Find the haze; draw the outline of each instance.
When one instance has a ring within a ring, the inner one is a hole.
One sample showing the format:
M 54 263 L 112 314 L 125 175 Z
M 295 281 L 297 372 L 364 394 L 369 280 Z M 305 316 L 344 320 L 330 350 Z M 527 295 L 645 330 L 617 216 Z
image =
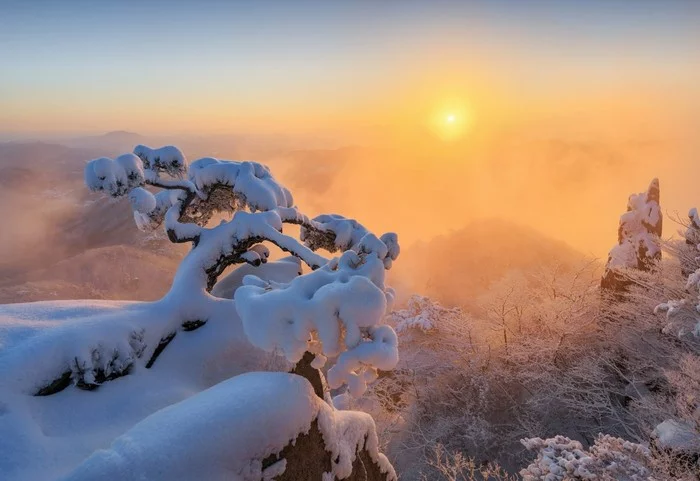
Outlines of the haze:
M 476 219 L 497 217 L 531 227 L 584 253 L 604 257 L 615 240 L 618 218 L 630 193 L 644 190 L 653 176 L 661 179 L 662 209 L 683 214 L 698 202 L 693 184 L 699 176 L 697 128 L 700 109 L 700 5 L 691 1 L 659 2 L 503 2 L 135 2 L 103 3 L 74 1 L 66 2 L 3 2 L 0 28 L 0 139 L 7 141 L 43 140 L 60 143 L 83 136 L 123 129 L 170 143 L 185 143 L 187 156 L 244 157 L 270 163 L 277 175 L 297 192 L 297 202 L 310 213 L 332 210 L 363 219 L 372 230 L 396 229 L 405 247 L 463 227 Z

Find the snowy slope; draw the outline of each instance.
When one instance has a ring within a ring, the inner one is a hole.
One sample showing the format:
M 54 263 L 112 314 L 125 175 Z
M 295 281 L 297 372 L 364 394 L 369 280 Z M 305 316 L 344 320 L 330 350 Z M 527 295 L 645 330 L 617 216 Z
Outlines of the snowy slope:
M 91 301 L 62 301 L 0 306 L 0 457 L 0 477 L 3 481 L 22 480 L 51 480 L 75 467 L 96 449 L 106 447 L 119 435 L 150 414 L 242 372 L 287 366 L 276 362 L 274 357 L 252 347 L 247 341 L 231 301 L 217 303 L 220 312 L 200 328 L 190 332 L 180 331 L 149 369 L 145 367 L 162 329 L 172 321 L 169 306 L 162 303 Z M 119 349 L 121 361 L 134 363 L 128 375 L 105 382 L 92 392 L 71 386 L 50 396 L 34 396 L 37 390 L 72 366 L 76 357 L 89 366 L 104 367 L 104 357 Z M 143 340 L 147 347 L 139 359 L 129 352 L 129 333 L 145 329 Z M 103 360 L 95 359 L 95 352 L 101 353 Z

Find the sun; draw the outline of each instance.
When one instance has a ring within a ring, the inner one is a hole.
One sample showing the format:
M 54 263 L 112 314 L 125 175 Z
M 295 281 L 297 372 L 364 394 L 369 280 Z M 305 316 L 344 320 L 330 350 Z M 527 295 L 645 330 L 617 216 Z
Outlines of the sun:
M 429 127 L 433 134 L 439 139 L 443 141 L 455 141 L 462 138 L 472 130 L 475 122 L 475 110 L 463 99 L 447 99 L 435 105 L 429 112 L 426 120 Z

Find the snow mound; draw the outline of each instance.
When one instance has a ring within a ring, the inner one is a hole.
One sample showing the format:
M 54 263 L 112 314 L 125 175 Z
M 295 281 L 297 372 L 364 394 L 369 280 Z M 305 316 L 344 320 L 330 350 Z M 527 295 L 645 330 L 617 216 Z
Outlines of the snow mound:
M 393 469 L 384 456 L 378 452 L 378 444 L 374 423 L 368 414 L 336 411 L 315 395 L 310 383 L 301 376 L 282 373 L 249 373 L 232 378 L 177 404 L 168 407 L 150 416 L 116 439 L 108 449 L 97 451 L 62 481 L 74 481 L 104 479 L 164 481 L 188 481 L 196 479 L 236 481 L 270 479 L 301 463 L 310 469 L 321 460 L 309 459 L 291 449 L 286 458 L 280 459 L 275 457 L 300 436 L 309 432 L 316 420 L 332 470 L 322 475 L 323 479 L 342 479 L 351 475 L 359 452 L 364 450 L 388 480 L 397 479 Z M 278 408 L 284 399 L 284 409 Z M 184 439 L 188 442 L 170 442 Z
M 184 480 L 204 479 L 213 481 L 259 479 L 263 477 L 262 460 L 271 454 L 279 452 L 302 432 L 307 432 L 319 409 L 312 387 L 303 377 L 281 373 L 249 373 L 232 378 L 181 402 L 161 410 L 146 418 L 114 441 L 109 449 L 97 451 L 64 480 L 69 481 L 104 479 L 135 480 Z M 284 409 L 279 409 L 280 400 L 284 400 Z M 188 442 L 167 442 L 184 439 Z

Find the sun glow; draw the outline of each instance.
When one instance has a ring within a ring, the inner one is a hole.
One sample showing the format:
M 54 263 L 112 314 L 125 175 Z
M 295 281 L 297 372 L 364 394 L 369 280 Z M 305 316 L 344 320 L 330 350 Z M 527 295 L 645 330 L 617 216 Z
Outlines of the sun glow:
M 466 106 L 463 102 L 452 101 L 444 104 L 434 109 L 429 122 L 431 131 L 443 141 L 448 141 L 457 140 L 468 132 L 473 125 L 474 117 L 472 110 Z

